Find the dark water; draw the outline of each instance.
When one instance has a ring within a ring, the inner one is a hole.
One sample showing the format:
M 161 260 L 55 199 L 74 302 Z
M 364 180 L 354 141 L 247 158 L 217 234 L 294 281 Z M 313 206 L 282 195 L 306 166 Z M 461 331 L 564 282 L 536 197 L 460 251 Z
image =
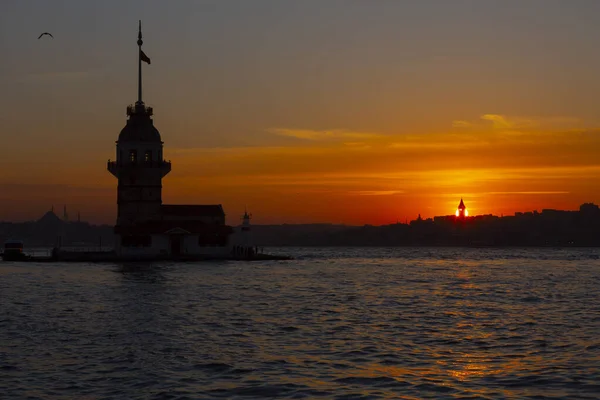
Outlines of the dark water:
M 276 398 L 280 399 L 505 398 L 600 398 L 600 249 L 550 250 L 420 249 L 281 249 L 300 258 L 287 262 L 136 265 L 21 264 L 0 262 L 0 399 L 161 399 Z

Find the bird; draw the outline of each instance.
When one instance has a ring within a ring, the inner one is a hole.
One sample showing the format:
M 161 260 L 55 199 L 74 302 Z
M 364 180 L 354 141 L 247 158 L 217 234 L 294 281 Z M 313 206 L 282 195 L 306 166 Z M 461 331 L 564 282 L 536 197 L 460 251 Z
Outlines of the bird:
M 40 35 L 38 38 L 39 40 L 42 36 L 47 35 L 48 35 L 53 38 L 53 35 L 52 34 L 48 32 L 45 32 L 41 34 Z

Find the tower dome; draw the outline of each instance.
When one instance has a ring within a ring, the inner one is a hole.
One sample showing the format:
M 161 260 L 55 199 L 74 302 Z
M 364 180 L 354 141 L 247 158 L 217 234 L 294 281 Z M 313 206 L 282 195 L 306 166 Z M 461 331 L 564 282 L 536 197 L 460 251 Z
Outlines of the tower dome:
M 159 131 L 154 127 L 152 118 L 153 112 L 152 107 L 147 107 L 142 100 L 142 60 L 150 65 L 150 58 L 146 56 L 141 47 L 143 43 L 141 28 L 141 22 L 140 20 L 137 44 L 139 48 L 138 67 L 138 99 L 135 104 L 127 106 L 127 114 L 128 118 L 126 126 L 121 130 L 118 141 L 119 142 L 156 143 L 162 143 Z
M 150 142 L 161 143 L 161 137 L 159 131 L 153 124 L 153 120 L 150 118 L 153 112 L 151 107 L 147 107 L 142 103 L 136 103 L 135 106 L 128 106 L 127 113 L 129 117 L 126 125 L 120 132 L 118 140 L 120 142 Z

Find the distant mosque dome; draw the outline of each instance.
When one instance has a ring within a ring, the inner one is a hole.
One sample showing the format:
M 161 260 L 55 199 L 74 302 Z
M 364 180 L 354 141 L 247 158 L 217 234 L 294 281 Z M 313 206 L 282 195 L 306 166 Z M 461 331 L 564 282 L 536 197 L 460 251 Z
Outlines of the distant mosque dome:
M 62 221 L 61 220 L 54 212 L 55 211 L 48 211 L 39 219 L 35 222 L 42 224 L 58 224 Z

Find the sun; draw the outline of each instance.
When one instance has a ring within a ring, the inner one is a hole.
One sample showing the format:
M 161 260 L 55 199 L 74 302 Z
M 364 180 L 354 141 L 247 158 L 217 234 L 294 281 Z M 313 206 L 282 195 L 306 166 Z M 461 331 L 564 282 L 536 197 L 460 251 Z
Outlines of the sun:
M 458 208 L 455 213 L 456 217 L 459 217 L 460 215 L 460 211 Z M 465 207 L 464 214 L 464 216 L 468 216 L 468 211 Z

